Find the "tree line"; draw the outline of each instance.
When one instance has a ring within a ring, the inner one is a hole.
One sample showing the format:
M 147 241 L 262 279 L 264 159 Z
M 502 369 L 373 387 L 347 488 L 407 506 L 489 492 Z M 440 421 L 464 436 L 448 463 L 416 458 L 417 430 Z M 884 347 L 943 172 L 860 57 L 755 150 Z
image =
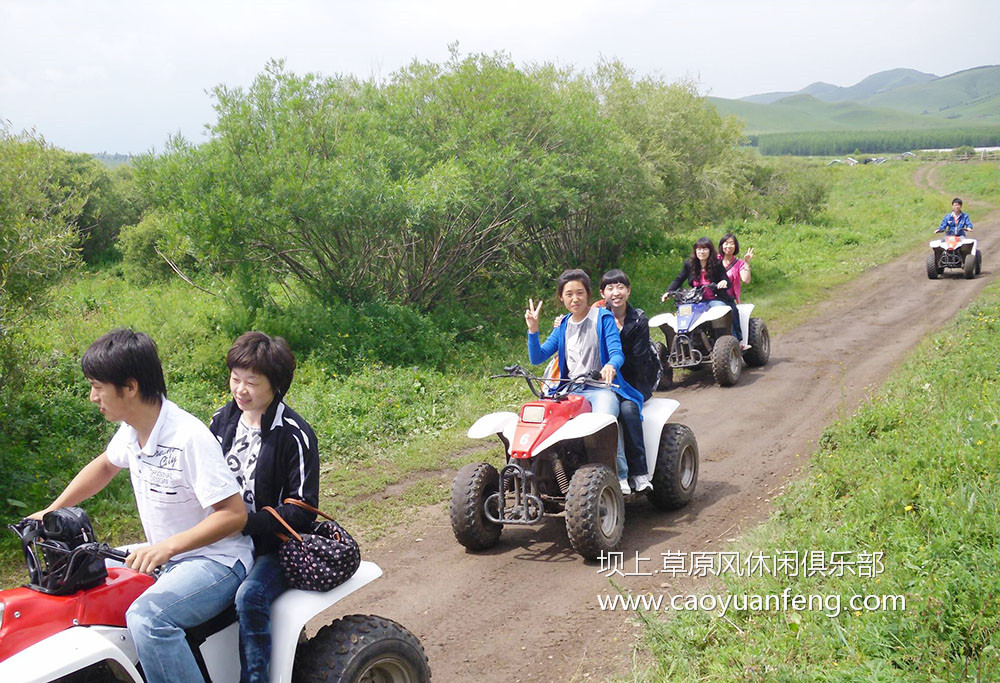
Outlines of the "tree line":
M 1000 127 L 994 126 L 935 129 L 875 131 L 825 131 L 790 133 L 771 133 L 748 136 L 749 142 L 764 155 L 778 155 L 823 156 L 849 154 L 857 150 L 863 153 L 900 153 L 914 150 L 948 148 L 963 146 L 1000 146 Z

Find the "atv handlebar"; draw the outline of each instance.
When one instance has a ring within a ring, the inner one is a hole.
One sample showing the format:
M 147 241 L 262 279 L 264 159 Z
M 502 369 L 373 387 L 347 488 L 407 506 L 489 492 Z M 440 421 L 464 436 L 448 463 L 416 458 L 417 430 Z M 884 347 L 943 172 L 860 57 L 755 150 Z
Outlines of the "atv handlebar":
M 670 298 L 674 300 L 675 304 L 689 304 L 698 303 L 702 301 L 704 297 L 705 290 L 710 289 L 717 289 L 716 284 L 707 284 L 685 289 L 670 290 L 665 294 Z
M 606 383 L 600 380 L 600 371 L 594 371 L 590 373 L 567 379 L 541 377 L 532 375 L 519 365 L 504 366 L 504 374 L 490 375 L 490 379 L 513 377 L 519 377 L 525 380 L 533 394 L 540 399 L 545 398 L 546 395 L 542 388 L 547 384 L 556 383 L 557 387 L 548 396 L 569 394 L 574 387 L 585 386 L 600 388 L 616 388 L 618 385 Z
M 8 526 L 21 540 L 32 584 L 41 584 L 43 566 L 33 548 L 37 547 L 48 553 L 63 557 L 60 566 L 75 566 L 77 557 L 85 555 L 113 560 L 124 564 L 129 553 L 110 546 L 107 543 L 92 541 L 82 543 L 70 549 L 64 543 L 50 542 L 44 536 L 44 525 L 42 521 L 31 518 L 25 518 L 16 523 Z M 159 568 L 154 572 L 154 576 L 159 576 Z

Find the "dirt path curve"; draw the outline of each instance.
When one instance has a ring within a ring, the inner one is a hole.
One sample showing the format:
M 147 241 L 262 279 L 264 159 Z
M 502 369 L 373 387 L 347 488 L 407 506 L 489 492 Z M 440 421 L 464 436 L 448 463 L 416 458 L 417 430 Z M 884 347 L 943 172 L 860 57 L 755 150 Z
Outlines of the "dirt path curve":
M 702 458 L 697 496 L 689 508 L 670 514 L 659 513 L 643 498 L 626 505 L 625 557 L 653 558 L 643 569 L 662 567 L 661 552 L 718 550 L 722 542 L 761 520 L 769 510 L 769 500 L 798 469 L 826 425 L 853 412 L 926 334 L 943 326 L 1000 272 L 1000 213 L 985 215 L 985 205 L 977 205 L 976 234 L 984 250 L 983 274 L 972 281 L 961 279 L 956 270 L 933 282 L 926 277 L 923 248 L 867 273 L 836 291 L 807 322 L 773 340 L 771 363 L 764 368 L 749 369 L 736 387 L 725 389 L 694 379 L 668 393 L 682 404 L 673 421 L 689 424 L 697 436 Z M 636 629 L 628 613 L 599 611 L 596 596 L 611 589 L 597 564 L 584 562 L 571 550 L 562 521 L 554 518 L 537 528 L 505 529 L 498 546 L 487 553 L 469 554 L 453 539 L 445 504 L 422 509 L 418 522 L 366 549 L 367 557 L 381 564 L 386 576 L 337 607 L 337 613 L 376 613 L 398 620 L 418 635 L 427 650 L 436 682 L 484 681 L 489 682 L 598 680 L 628 671 Z M 634 592 L 670 593 L 683 587 L 652 577 L 617 577 L 620 584 Z M 932 167 L 921 166 L 917 180 L 922 186 L 935 185 Z

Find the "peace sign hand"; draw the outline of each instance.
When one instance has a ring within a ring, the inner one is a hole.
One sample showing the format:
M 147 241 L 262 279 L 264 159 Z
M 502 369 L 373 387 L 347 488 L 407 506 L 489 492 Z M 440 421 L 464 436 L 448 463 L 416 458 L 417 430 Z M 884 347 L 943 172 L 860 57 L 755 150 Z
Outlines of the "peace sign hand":
M 749 248 L 748 248 L 744 255 L 743 260 L 748 263 L 753 257 L 753 248 L 751 247 Z
M 539 330 L 539 319 L 541 307 L 543 302 L 540 299 L 536 307 L 534 300 L 529 298 L 529 306 L 525 311 L 524 315 L 528 330 L 529 333 L 537 333 Z

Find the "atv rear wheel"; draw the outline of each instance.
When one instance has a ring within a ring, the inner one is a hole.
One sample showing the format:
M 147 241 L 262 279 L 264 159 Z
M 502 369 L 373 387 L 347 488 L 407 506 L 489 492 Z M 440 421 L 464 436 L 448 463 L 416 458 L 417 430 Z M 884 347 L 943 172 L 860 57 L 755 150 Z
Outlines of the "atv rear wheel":
M 743 357 L 749 366 L 763 366 L 768 362 L 770 353 L 770 342 L 768 330 L 763 320 L 759 318 L 750 318 L 748 334 L 747 338 L 750 349 L 743 353 Z
M 975 274 L 977 275 L 981 273 L 982 256 L 982 252 L 977 250 L 975 260 Z
M 739 379 L 742 372 L 742 358 L 739 341 L 733 335 L 722 335 L 715 343 L 712 351 L 711 362 L 713 376 L 720 386 L 733 386 Z
M 963 264 L 963 269 L 965 278 L 970 279 L 974 278 L 976 271 L 975 257 L 970 253 L 966 255 Z
M 566 510 L 565 515 L 568 537 L 575 550 L 586 559 L 596 559 L 603 554 L 614 550 L 621 543 L 624 527 L 624 498 L 615 473 L 605 465 L 592 463 L 581 466 L 573 475 L 566 496 Z
M 321 628 L 316 635 L 297 648 L 292 679 L 297 683 L 311 683 L 319 681 L 341 681 L 345 683 L 425 683 L 432 678 L 426 655 L 418 639 L 401 625 L 389 619 L 371 615 L 349 615 Z
M 937 279 L 940 273 L 938 266 L 936 254 L 933 251 L 926 256 L 926 271 L 928 279 Z
M 654 341 L 653 345 L 655 349 L 656 360 L 660 368 L 658 381 L 654 389 L 657 391 L 666 391 L 671 386 L 673 379 L 673 369 L 669 362 L 669 351 L 663 343 Z
M 499 473 L 490 463 L 471 463 L 461 468 L 455 478 L 452 487 L 449 509 L 451 523 L 454 535 L 460 544 L 472 551 L 484 550 L 497 544 L 502 531 L 502 525 L 488 519 L 485 515 L 485 502 L 489 496 L 499 491 Z
M 646 493 L 651 503 L 659 509 L 672 510 L 680 508 L 688 504 L 692 498 L 697 484 L 699 465 L 698 446 L 692 430 L 685 425 L 669 423 L 662 430 L 658 448 L 656 463 L 652 479 L 653 488 Z

